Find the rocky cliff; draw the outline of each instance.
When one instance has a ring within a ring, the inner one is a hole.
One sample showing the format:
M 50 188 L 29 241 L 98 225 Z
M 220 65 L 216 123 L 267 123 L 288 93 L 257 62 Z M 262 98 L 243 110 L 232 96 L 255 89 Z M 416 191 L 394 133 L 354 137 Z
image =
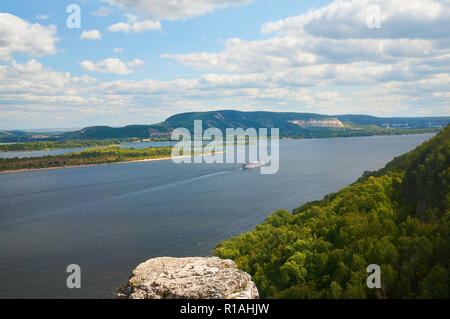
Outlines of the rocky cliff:
M 345 127 L 341 121 L 340 121 L 336 118 L 327 118 L 323 119 L 315 119 L 301 120 L 287 121 L 291 123 L 298 125 L 303 128 L 345 128 Z
M 250 275 L 238 269 L 235 263 L 231 260 L 227 260 L 216 257 L 193 257 L 183 258 L 161 257 L 150 259 L 137 266 L 127 284 L 120 289 L 117 295 L 119 298 L 140 299 L 257 299 L 259 295 L 255 284 L 251 279 Z

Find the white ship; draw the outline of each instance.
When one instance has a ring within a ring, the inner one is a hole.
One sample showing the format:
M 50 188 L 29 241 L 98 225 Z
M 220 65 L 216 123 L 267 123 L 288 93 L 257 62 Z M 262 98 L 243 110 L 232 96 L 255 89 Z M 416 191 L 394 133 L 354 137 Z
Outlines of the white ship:
M 249 162 L 245 164 L 244 164 L 242 168 L 245 169 L 249 169 L 256 168 L 264 166 L 264 163 L 259 161 L 252 161 L 254 162 Z

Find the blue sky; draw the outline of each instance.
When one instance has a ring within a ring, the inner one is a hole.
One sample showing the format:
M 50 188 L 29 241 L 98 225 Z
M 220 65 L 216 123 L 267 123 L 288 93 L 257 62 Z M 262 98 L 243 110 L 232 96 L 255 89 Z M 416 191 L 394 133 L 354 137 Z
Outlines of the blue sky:
M 175 113 L 223 109 L 313 112 L 328 114 L 368 114 L 382 116 L 429 116 L 450 115 L 450 34 L 450 0 L 349 1 L 233 0 L 184 0 L 173 6 L 174 1 L 136 0 L 71 1 L 51 0 L 19 0 L 0 3 L 0 129 L 53 128 L 156 123 Z M 68 28 L 66 7 L 76 3 L 81 9 L 81 28 Z

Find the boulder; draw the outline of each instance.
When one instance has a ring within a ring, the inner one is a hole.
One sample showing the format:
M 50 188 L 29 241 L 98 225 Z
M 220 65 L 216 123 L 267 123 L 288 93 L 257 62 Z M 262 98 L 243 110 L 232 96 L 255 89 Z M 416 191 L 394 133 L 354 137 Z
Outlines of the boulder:
M 127 284 L 120 289 L 117 295 L 118 298 L 141 299 L 257 299 L 259 295 L 255 284 L 251 279 L 250 275 L 238 269 L 234 261 L 221 259 L 217 257 L 192 257 L 182 258 L 160 257 L 150 259 L 142 263 L 135 268 Z

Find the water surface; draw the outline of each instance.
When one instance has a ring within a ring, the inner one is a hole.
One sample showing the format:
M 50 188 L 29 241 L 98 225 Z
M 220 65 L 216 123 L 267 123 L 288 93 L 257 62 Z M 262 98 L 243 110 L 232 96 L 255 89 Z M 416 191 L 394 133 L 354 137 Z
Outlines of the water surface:
M 72 152 L 80 151 L 94 148 L 103 147 L 107 146 L 92 146 L 94 147 L 72 148 L 53 149 L 47 150 L 21 151 L 16 151 L 0 152 L 0 158 L 27 158 L 31 157 L 52 156 L 66 154 Z M 172 146 L 176 142 L 142 142 L 140 143 L 126 143 L 119 145 L 119 147 L 126 148 L 133 148 L 158 147 Z M 2 144 L 8 144 L 7 142 Z
M 126 282 L 134 267 L 148 258 L 160 256 L 208 256 L 219 241 L 250 230 L 277 209 L 291 210 L 306 202 L 318 199 L 355 181 L 364 171 L 380 168 L 394 157 L 412 149 L 434 135 L 417 135 L 299 140 L 280 141 L 280 171 L 273 175 L 260 175 L 258 169 L 245 171 L 239 170 L 240 164 L 188 164 L 176 165 L 169 161 L 144 162 L 0 174 L 0 298 L 21 297 L 59 297 L 64 298 L 93 297 L 112 298 L 115 288 Z M 79 264 L 82 271 L 82 288 L 73 290 L 66 289 L 66 267 L 70 264 Z

